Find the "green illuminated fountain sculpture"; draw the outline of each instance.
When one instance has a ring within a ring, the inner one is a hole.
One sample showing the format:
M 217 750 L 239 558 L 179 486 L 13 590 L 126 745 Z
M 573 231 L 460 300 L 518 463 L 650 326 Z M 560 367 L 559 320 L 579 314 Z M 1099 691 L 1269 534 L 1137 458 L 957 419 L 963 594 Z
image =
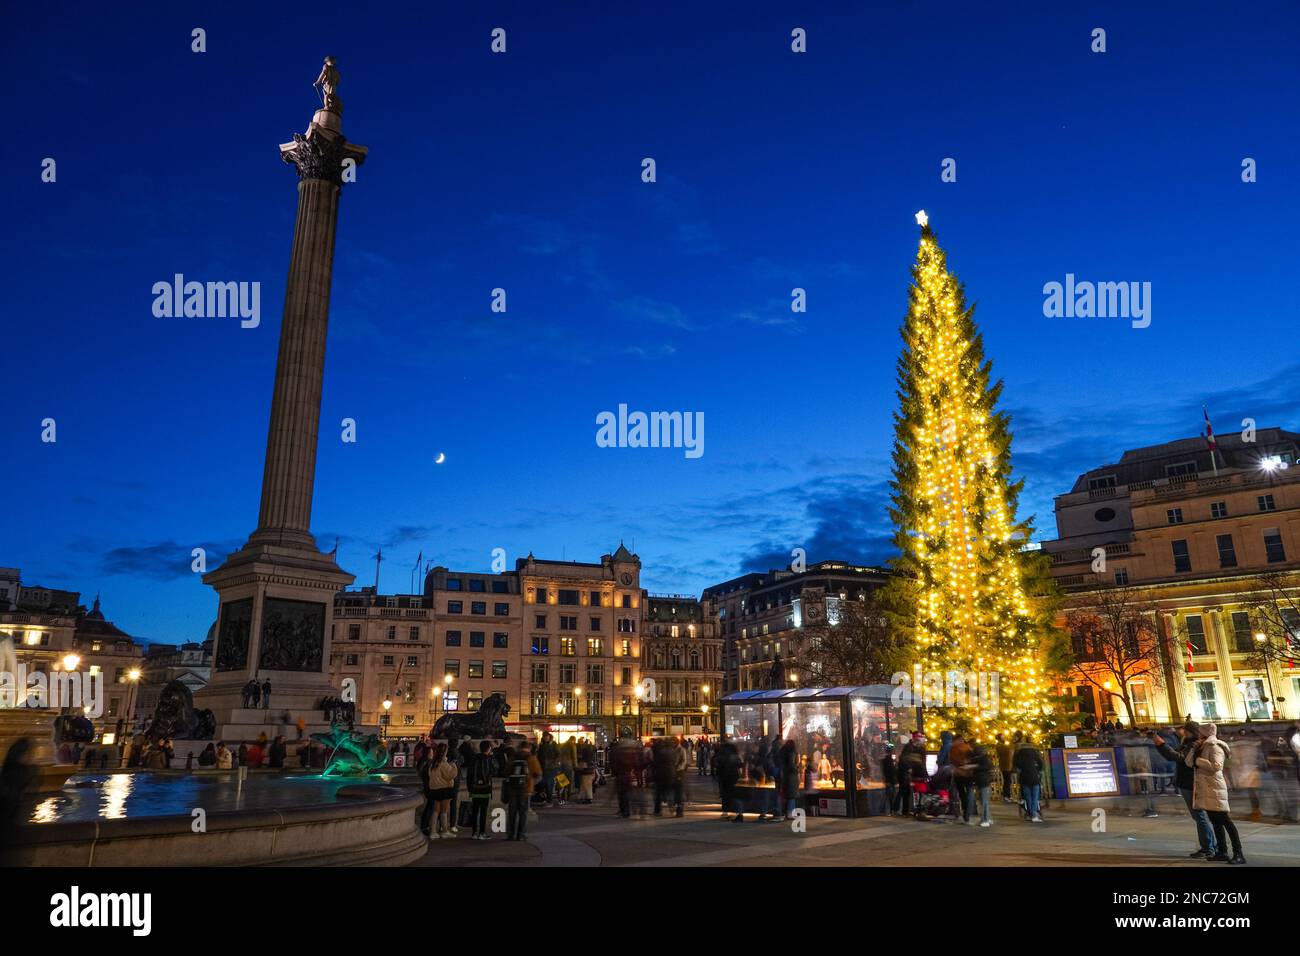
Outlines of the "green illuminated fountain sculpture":
M 330 755 L 327 759 L 323 776 L 346 775 L 364 775 L 388 765 L 388 749 L 385 742 L 376 734 L 365 735 L 347 730 L 337 723 L 332 723 L 330 732 L 312 734 L 310 739 L 330 749 Z

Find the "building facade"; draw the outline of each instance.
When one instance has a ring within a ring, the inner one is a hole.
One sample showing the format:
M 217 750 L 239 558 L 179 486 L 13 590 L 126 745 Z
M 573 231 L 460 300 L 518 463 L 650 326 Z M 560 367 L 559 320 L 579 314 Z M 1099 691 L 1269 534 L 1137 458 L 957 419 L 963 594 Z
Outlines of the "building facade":
M 633 726 L 638 713 L 643 605 L 639 558 L 622 546 L 593 563 L 539 559 L 532 555 L 517 561 L 514 571 L 498 573 L 460 572 L 437 566 L 426 574 L 423 595 L 378 595 L 372 587 L 342 591 L 337 597 L 331 672 L 336 687 L 351 678 L 361 722 L 383 724 L 394 737 L 426 733 L 444 712 L 474 712 L 491 694 L 503 694 L 511 710 L 506 724 L 515 731 L 532 736 L 547 731 L 605 741 L 623 725 Z
M 1234 434 L 1221 437 L 1213 451 L 1201 437 L 1126 451 L 1116 463 L 1087 471 L 1055 504 L 1058 538 L 1042 543 L 1052 562 L 1052 574 L 1065 595 L 1059 624 L 1065 628 L 1070 612 L 1085 608 L 1107 589 L 1122 588 L 1154 625 L 1159 660 L 1150 673 L 1128 687 L 1139 720 L 1176 721 L 1188 715 L 1197 720 L 1293 719 L 1300 715 L 1300 672 L 1279 656 L 1261 653 L 1300 639 L 1300 616 L 1289 608 L 1300 600 L 1300 435 L 1271 427 L 1245 437 Z M 1080 708 L 1100 720 L 1111 715 L 1127 716 L 1108 688 L 1077 680 L 1061 689 L 1079 698 Z M 1274 594 L 1285 628 L 1271 628 L 1262 621 L 1259 609 Z M 1075 635 L 1075 657 L 1086 668 L 1098 655 Z
M 645 613 L 642 640 L 643 729 L 653 736 L 716 734 L 718 722 L 715 706 L 722 684 L 723 645 L 716 618 L 706 612 L 704 603 L 694 597 L 675 595 L 648 595 L 644 596 Z
M 0 637 L 7 636 L 12 640 L 17 662 L 26 667 L 27 673 L 49 675 L 68 672 L 70 663 L 75 673 L 97 675 L 103 682 L 102 713 L 95 721 L 97 731 L 116 731 L 118 720 L 127 721 L 134 710 L 138 681 L 141 675 L 142 647 L 128 634 L 106 619 L 97 596 L 90 611 L 81 604 L 79 592 L 33 586 L 21 586 L 18 569 L 10 569 L 13 573 L 7 576 L 11 596 L 6 605 L 0 605 Z M 71 706 L 71 702 L 50 699 L 47 705 L 52 707 Z
M 889 570 L 825 560 L 799 571 L 783 569 L 747 574 L 704 590 L 702 600 L 708 615 L 716 618 L 723 645 L 723 692 L 799 685 L 801 667 L 806 674 L 806 651 L 802 631 L 804 626 L 836 619 L 838 602 L 863 599 L 888 581 Z

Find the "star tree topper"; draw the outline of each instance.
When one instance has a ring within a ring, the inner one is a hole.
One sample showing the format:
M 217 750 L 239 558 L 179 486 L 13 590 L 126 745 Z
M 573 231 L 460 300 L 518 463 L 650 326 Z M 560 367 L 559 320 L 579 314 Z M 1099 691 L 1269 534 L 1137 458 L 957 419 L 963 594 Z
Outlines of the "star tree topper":
M 924 227 L 928 225 L 928 217 L 925 211 L 922 209 L 915 214 L 915 218 L 918 225 Z

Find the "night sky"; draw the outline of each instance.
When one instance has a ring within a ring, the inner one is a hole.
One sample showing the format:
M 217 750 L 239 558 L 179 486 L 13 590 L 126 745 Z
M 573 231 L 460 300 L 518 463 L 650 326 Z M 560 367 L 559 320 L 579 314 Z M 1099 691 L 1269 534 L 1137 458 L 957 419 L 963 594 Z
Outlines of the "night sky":
M 623 541 L 640 553 L 649 590 L 691 593 L 742 572 L 788 564 L 791 552 L 876 564 L 889 558 L 887 502 L 898 337 L 923 208 L 975 308 L 1013 423 L 1015 463 L 1039 537 L 1052 536 L 1052 496 L 1128 448 L 1197 434 L 1204 402 L 1220 434 L 1252 416 L 1263 426 L 1300 427 L 1296 297 L 1300 8 L 1295 3 L 953 4 L 906 0 L 888 3 L 424 4 L 129 4 L 6 4 L 0 38 L 7 137 L 1 151 L 4 261 L 0 565 L 21 566 L 25 582 L 102 593 L 106 615 L 144 640 L 200 640 L 216 612 L 216 597 L 190 570 L 190 549 L 206 546 L 212 566 L 255 527 L 297 177 L 276 150 L 311 119 L 322 56 L 338 58 L 346 135 L 372 151 L 341 203 L 313 522 L 319 543 L 367 585 L 383 547 L 383 590 L 408 591 L 417 554 L 461 570 L 489 570 L 492 552 L 594 561 Z M 196 280 L 261 282 L 261 326 L 244 330 L 236 319 L 154 317 L 152 285 L 177 273 Z M 705 451 L 597 448 L 595 416 L 619 407 L 705 413 Z M 1043 284 L 1077 279 L 1152 283 L 1152 321 L 1043 317 Z M 489 32 L 506 28 L 507 54 L 491 54 Z M 807 29 L 808 53 L 791 53 L 792 28 Z M 807 289 L 807 313 L 790 312 L 792 288 Z M 1093 27 L 1107 29 L 1107 53 L 1091 53 Z M 358 442 L 340 442 L 342 418 L 356 419 Z M 192 28 L 207 30 L 207 53 L 191 53 Z M 1258 183 L 1242 183 L 1243 158 L 1258 161 Z M 658 182 L 641 182 L 642 158 L 656 159 Z M 507 313 L 490 311 L 494 287 L 507 290 Z M 57 443 L 41 443 L 44 418 L 57 420 Z M 57 160 L 57 182 L 41 182 L 43 158 Z M 946 157 L 957 160 L 957 182 L 939 180 Z

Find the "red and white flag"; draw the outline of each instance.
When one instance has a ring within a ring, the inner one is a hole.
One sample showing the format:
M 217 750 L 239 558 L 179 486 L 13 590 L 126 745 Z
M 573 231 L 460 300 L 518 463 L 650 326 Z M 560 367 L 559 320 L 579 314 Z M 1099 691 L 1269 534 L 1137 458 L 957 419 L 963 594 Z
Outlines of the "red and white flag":
M 1203 411 L 1205 426 L 1205 438 L 1208 449 L 1213 453 L 1218 448 L 1215 440 L 1214 435 L 1206 408 L 1203 404 Z

